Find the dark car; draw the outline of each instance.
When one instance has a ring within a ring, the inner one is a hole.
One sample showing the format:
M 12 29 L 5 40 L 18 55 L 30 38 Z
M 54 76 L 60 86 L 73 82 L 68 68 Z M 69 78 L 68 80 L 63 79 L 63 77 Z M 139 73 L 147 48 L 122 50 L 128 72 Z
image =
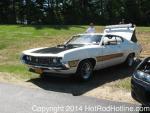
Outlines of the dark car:
M 132 91 L 131 92 L 132 97 L 139 102 L 144 105 L 149 106 L 150 106 L 150 57 L 146 58 L 139 64 L 134 73 L 132 77 L 131 84 Z

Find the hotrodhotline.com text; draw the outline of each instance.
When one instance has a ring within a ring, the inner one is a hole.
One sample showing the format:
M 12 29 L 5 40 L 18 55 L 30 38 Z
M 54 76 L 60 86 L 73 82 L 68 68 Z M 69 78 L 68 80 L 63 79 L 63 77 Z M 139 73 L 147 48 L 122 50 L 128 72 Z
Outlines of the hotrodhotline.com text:
M 66 112 L 70 112 L 68 113 L 73 112 L 71 113 L 78 112 L 103 112 L 101 111 L 106 112 L 126 112 L 141 111 L 150 111 L 150 107 L 128 107 L 124 105 L 117 106 L 113 105 L 105 106 L 98 105 L 94 106 L 90 105 L 83 105 L 79 106 L 81 105 L 77 106 L 72 105 L 60 106 L 47 106 L 49 107 L 34 105 L 32 107 L 32 111 L 39 113 L 53 113 Z

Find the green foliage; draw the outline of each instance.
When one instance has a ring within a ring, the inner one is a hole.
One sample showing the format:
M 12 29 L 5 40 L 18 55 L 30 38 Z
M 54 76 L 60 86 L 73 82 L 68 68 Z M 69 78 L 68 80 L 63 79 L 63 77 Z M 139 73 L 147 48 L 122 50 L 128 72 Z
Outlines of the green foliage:
M 0 24 L 14 24 L 18 23 L 25 24 L 47 24 L 60 25 L 69 24 L 73 25 L 78 24 L 88 24 L 91 22 L 93 22 L 97 24 L 114 24 L 118 23 L 123 19 L 125 19 L 125 22 L 129 23 L 130 22 L 140 25 L 149 25 L 150 23 L 150 11 L 149 9 L 150 5 L 150 1 L 148 0 L 1 0 L 0 3 Z

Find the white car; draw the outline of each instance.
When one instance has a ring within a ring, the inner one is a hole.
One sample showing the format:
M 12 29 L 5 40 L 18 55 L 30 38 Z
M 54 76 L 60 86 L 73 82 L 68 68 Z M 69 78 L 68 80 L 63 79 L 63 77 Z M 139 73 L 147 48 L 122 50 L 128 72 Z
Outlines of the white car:
M 21 58 L 24 63 L 28 66 L 30 71 L 41 74 L 46 73 L 54 73 L 65 74 L 65 76 L 72 74 L 74 74 L 82 80 L 88 80 L 91 76 L 92 78 L 93 70 L 97 70 L 111 66 L 123 63 L 125 62 L 128 66 L 132 66 L 133 63 L 136 57 L 137 59 L 142 49 L 140 45 L 138 43 L 135 34 L 135 27 L 130 24 L 125 24 L 123 25 L 116 25 L 106 26 L 104 32 L 104 33 L 79 34 L 72 37 L 69 41 L 62 45 L 58 45 L 57 47 L 48 47 L 38 48 L 27 50 L 22 52 L 22 56 Z

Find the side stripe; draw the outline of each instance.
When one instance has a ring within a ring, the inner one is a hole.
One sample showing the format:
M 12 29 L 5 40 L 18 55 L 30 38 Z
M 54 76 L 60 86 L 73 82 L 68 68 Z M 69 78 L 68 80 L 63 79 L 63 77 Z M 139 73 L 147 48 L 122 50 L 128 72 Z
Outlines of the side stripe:
M 96 56 L 97 62 L 110 60 L 116 58 L 124 56 L 123 55 L 123 53 L 116 53 L 118 54 L 113 54 L 101 56 L 97 56 L 97 58 Z

